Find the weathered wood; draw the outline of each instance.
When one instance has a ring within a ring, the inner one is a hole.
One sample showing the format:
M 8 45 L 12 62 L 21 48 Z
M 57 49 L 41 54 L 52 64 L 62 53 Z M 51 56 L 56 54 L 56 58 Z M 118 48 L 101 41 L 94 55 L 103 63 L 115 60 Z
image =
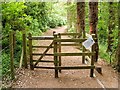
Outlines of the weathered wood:
M 65 67 L 61 66 L 63 67 L 59 66 L 53 67 L 47 67 L 39 66 L 35 66 L 35 68 L 39 68 L 48 69 L 56 69 L 57 67 L 58 70 L 62 69 L 60 70 L 64 70 L 77 69 L 75 70 L 80 69 L 94 69 L 96 67 L 94 66 L 77 66 L 71 67 L 73 66 L 69 67 L 71 66 Z
M 54 42 L 79 42 L 80 43 L 85 41 L 86 40 L 88 39 L 82 39 L 84 38 L 78 39 L 73 39 L 75 38 L 71 39 L 54 39 Z
M 53 63 L 55 61 L 45 60 L 41 60 L 38 62 L 44 62 Z M 33 62 L 36 62 L 38 60 L 33 60 Z
M 32 46 L 32 48 L 47 48 L 50 46 Z M 49 48 L 53 48 L 53 46 L 52 46 Z
M 33 37 L 28 37 L 29 39 L 36 40 L 53 40 L 55 38 L 52 36 L 31 36 Z
M 60 33 L 60 35 L 63 35 L 61 36 L 66 35 L 80 35 L 80 33 Z
M 82 44 L 69 44 L 65 43 L 67 44 L 61 44 L 61 46 L 80 46 Z M 58 43 L 58 45 L 59 45 L 59 44 Z
M 80 27 L 83 29 L 83 30 L 82 35 L 83 33 L 82 37 L 85 38 L 85 26 Z M 82 63 L 85 64 L 85 56 L 82 56 Z M 85 50 L 85 47 L 83 45 L 82 47 L 82 51 L 84 54 Z M 84 23 L 83 25 L 85 25 Z M 85 3 L 84 2 L 84 4 L 85 4 Z M 83 21 L 84 21 L 84 20 L 83 19 Z
M 12 80 L 15 79 L 14 64 L 14 53 L 13 40 L 13 31 L 11 31 L 9 35 L 9 40 L 10 52 L 10 64 L 11 74 L 11 78 Z
M 26 39 L 26 35 L 27 34 L 23 33 L 23 55 L 24 67 L 27 68 L 28 68 L 27 61 L 27 45 L 26 47 L 27 44 Z
M 51 54 L 46 54 L 50 48 L 53 44 L 53 41 L 49 46 L 44 52 L 35 64 L 34 66 L 36 66 L 43 57 L 43 56 L 48 55 L 53 55 Z M 35 54 L 31 54 L 34 55 L 35 55 Z M 38 54 L 36 54 L 36 55 L 37 55 Z
M 90 56 L 96 54 L 92 52 L 93 53 L 89 52 L 90 53 L 83 52 L 85 53 L 54 53 L 54 56 Z
M 59 53 L 61 53 L 61 42 L 59 42 Z M 59 66 L 61 66 L 61 56 L 59 56 Z M 61 37 L 60 32 L 58 35 L 61 40 Z M 60 74 L 61 73 L 61 69 L 59 69 Z
M 23 59 L 23 46 L 22 49 L 20 61 L 19 68 L 22 68 L 22 65 L 23 61 L 22 63 Z
M 72 66 L 62 67 L 64 66 L 60 67 L 62 66 L 57 66 L 57 69 L 68 69 L 66 70 L 73 69 L 94 69 L 96 67 L 94 66 Z
M 55 69 L 55 67 L 50 67 L 40 66 L 36 66 L 33 68 L 37 68 L 48 69 Z
M 58 69 L 56 68 L 58 65 L 58 56 L 55 56 L 54 54 L 54 59 L 55 71 L 55 78 L 58 78 Z M 57 53 L 57 42 L 54 42 L 54 53 Z M 58 38 L 57 37 L 57 34 L 54 33 L 54 39 Z
M 43 55 L 43 53 L 32 53 L 32 55 L 37 56 L 38 56 L 42 55 L 42 57 L 45 56 L 54 56 L 54 54 L 45 54 Z
M 95 56 L 95 54 L 91 56 L 91 66 L 94 66 Z M 94 69 L 91 69 L 90 72 L 90 77 L 93 77 L 94 71 Z M 94 52 L 95 52 L 95 44 L 93 44 L 91 51 Z M 94 36 L 93 37 L 94 39 Z
M 31 33 L 29 33 L 29 49 L 30 61 L 30 69 L 33 70 L 34 70 L 33 62 L 32 49 L 32 41 L 31 37 L 32 37 Z
M 13 31 L 13 48 L 15 48 L 16 42 L 16 33 L 17 32 Z

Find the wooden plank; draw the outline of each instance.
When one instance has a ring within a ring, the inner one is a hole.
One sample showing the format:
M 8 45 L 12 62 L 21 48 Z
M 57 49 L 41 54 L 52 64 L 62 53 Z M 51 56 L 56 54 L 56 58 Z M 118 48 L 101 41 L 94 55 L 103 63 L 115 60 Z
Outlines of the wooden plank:
M 96 67 L 94 66 L 79 66 L 69 67 L 71 66 L 67 67 L 63 67 L 59 66 L 53 67 L 47 67 L 39 66 L 35 66 L 35 68 L 39 68 L 48 69 L 53 69 L 58 68 L 56 69 L 60 70 L 58 69 L 65 70 L 77 69 L 75 70 L 80 69 L 94 69 Z
M 22 49 L 20 60 L 19 68 L 22 68 L 22 65 L 23 61 L 22 63 L 23 59 L 23 46 Z
M 26 35 L 27 34 L 23 33 L 23 55 L 24 67 L 27 68 L 28 68 L 27 61 L 27 44 L 26 39 Z
M 11 31 L 9 35 L 9 40 L 10 52 L 10 64 L 11 74 L 11 78 L 12 80 L 15 79 L 14 64 L 14 53 L 13 40 L 13 31 Z
M 59 53 L 61 53 L 61 42 L 59 42 Z M 59 56 L 59 66 L 61 66 L 61 56 Z M 58 35 L 61 40 L 61 37 L 60 32 Z M 61 69 L 59 71 L 61 74 Z
M 58 65 L 58 56 L 54 56 L 54 60 L 55 70 L 55 78 L 58 78 L 58 69 L 56 68 Z M 57 42 L 54 42 L 54 53 L 57 53 Z M 57 34 L 55 32 L 54 34 L 54 39 L 58 38 L 57 37 Z
M 57 66 L 58 69 L 67 69 L 68 70 L 73 69 L 77 69 L 75 70 L 80 69 L 94 69 L 96 67 L 94 66 L 68 66 L 70 67 L 66 66 L 68 67 L 63 67 Z
M 41 66 L 36 66 L 33 68 L 37 68 L 48 69 L 55 69 L 55 67 L 47 67 L 43 66 L 45 67 Z
M 61 36 L 66 35 L 80 35 L 80 33 L 60 33 L 60 35 L 63 35 Z
M 85 41 L 86 40 L 88 39 L 82 39 L 84 38 L 80 39 L 54 39 L 54 42 L 79 42 L 80 43 Z
M 46 54 L 50 48 L 53 44 L 53 41 L 49 46 L 44 52 L 35 64 L 34 66 L 36 66 L 42 58 L 46 55 L 53 55 L 51 54 Z M 39 55 L 36 53 L 37 54 L 34 53 L 31 55 Z
M 80 46 L 82 44 L 69 44 L 65 43 L 67 44 L 61 44 L 61 46 Z
M 53 63 L 55 61 L 45 60 L 41 60 L 38 62 L 44 62 Z M 36 62 L 38 60 L 33 60 L 33 62 Z
M 52 36 L 31 36 L 33 37 L 29 37 L 29 39 L 36 40 L 53 40 L 55 38 Z
M 32 36 L 29 32 L 29 51 L 30 63 L 30 69 L 33 70 L 34 70 L 33 62 L 32 49 L 32 39 L 30 39 Z
M 47 48 L 50 46 L 32 46 L 32 48 Z M 53 48 L 53 46 L 52 46 L 49 48 Z
M 32 53 L 32 55 L 37 56 L 41 56 L 39 55 L 45 56 L 54 56 L 54 54 L 45 54 L 43 55 L 43 53 Z
M 89 53 L 91 52 L 87 53 L 85 52 L 83 53 L 54 53 L 54 56 L 90 56 L 96 54 L 94 53 Z
M 95 56 L 95 54 L 91 56 L 91 66 L 94 66 Z M 94 71 L 94 69 L 91 69 L 90 72 L 90 77 L 93 77 Z M 95 45 L 94 43 L 91 49 L 92 52 L 95 52 Z M 95 37 L 94 35 L 93 38 Z

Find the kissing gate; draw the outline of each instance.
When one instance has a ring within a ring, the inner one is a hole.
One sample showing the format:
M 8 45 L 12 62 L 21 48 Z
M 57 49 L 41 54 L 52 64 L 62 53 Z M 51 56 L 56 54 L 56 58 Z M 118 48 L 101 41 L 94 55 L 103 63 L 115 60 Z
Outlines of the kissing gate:
M 81 35 L 78 33 L 59 33 L 53 32 L 53 36 L 32 36 L 30 33 L 28 38 L 29 40 L 29 48 L 30 62 L 30 66 L 31 70 L 34 70 L 34 68 L 39 68 L 50 69 L 54 69 L 55 71 L 55 78 L 59 77 L 58 76 L 58 71 L 61 72 L 61 70 L 68 69 L 66 70 L 75 69 L 90 69 L 90 77 L 93 77 L 94 69 L 95 69 L 94 60 L 95 62 L 94 57 L 96 53 L 95 52 L 95 44 L 92 46 L 90 51 L 87 50 L 87 52 L 83 46 L 82 47 L 82 52 L 78 53 L 62 53 L 61 51 L 61 47 L 64 46 L 80 46 L 80 44 L 84 41 L 88 39 L 82 38 L 74 38 L 66 39 L 62 39 L 61 36 L 69 35 L 70 36 L 76 36 L 74 37 Z M 89 57 L 91 61 L 90 60 L 90 65 L 78 66 L 71 66 L 73 67 L 69 66 L 70 67 L 61 66 L 61 57 L 63 56 L 82 56 L 82 61 L 83 65 L 85 62 L 85 56 L 89 56 Z M 52 43 L 48 46 L 38 46 L 32 45 L 32 41 L 35 40 L 52 40 Z M 39 62 L 52 62 L 54 63 L 54 67 L 49 67 L 43 66 L 45 67 L 37 66 Z M 33 53 L 33 48 L 46 48 L 46 49 L 42 54 L 38 53 Z M 45 56 L 54 56 L 54 61 L 47 61 L 41 59 Z M 38 55 L 36 56 L 40 55 L 39 59 L 37 60 L 33 60 L 33 56 L 34 56 Z M 47 54 L 47 53 L 52 47 L 53 49 L 53 54 Z M 62 44 L 62 42 L 75 42 L 73 43 L 68 43 Z M 96 40 L 94 37 L 94 35 L 92 35 L 93 39 Z

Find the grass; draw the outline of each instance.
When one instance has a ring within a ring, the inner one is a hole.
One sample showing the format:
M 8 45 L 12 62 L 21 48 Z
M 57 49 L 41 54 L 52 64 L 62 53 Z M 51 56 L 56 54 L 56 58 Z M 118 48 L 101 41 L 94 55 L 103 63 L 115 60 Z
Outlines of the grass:
M 109 64 L 110 60 L 110 57 L 108 52 L 106 52 L 107 48 L 107 45 L 103 44 L 99 44 L 99 54 L 100 58 L 101 58 L 108 62 Z

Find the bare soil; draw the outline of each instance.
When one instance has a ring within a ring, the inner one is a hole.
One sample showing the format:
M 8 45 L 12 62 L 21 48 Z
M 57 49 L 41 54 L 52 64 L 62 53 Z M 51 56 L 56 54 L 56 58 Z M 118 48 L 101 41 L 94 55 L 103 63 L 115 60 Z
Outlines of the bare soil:
M 102 75 L 98 73 L 95 70 L 95 73 L 94 78 L 91 78 L 90 75 L 90 70 L 63 70 L 62 73 L 59 73 L 59 78 L 54 78 L 54 70 L 44 69 L 38 69 L 38 68 L 33 70 L 27 69 L 23 69 L 19 70 L 18 76 L 19 76 L 18 80 L 14 83 L 13 88 L 104 88 L 103 90 L 105 90 L 105 88 L 114 88 L 118 88 L 118 74 L 104 61 L 100 59 L 99 60 L 96 65 L 98 65 L 102 67 Z M 65 56 L 67 57 L 62 57 L 62 66 L 76 66 L 85 65 L 80 61 L 82 60 L 80 56 Z M 49 30 L 43 34 L 45 35 L 43 36 L 49 36 L 53 35 L 53 31 L 55 31 L 59 33 L 65 32 L 66 27 L 57 27 L 59 28 Z M 62 47 L 62 52 L 79 52 L 81 51 L 75 48 L 77 47 L 69 46 L 65 46 L 67 47 Z M 34 42 L 34 44 L 39 45 L 48 45 L 52 42 L 50 41 L 36 41 L 38 42 Z M 40 63 L 37 65 L 42 66 L 54 66 L 54 64 L 52 63 Z M 45 59 L 43 60 L 52 60 L 53 62 L 53 57 L 49 56 L 47 56 L 43 58 Z M 34 50 L 34 52 L 39 52 L 39 53 L 44 51 L 46 49 L 36 49 L 38 50 Z M 52 48 L 49 52 L 49 53 L 53 53 L 53 49 Z M 40 58 L 38 57 L 34 57 L 34 59 Z M 70 38 L 68 37 L 62 37 L 65 38 Z

